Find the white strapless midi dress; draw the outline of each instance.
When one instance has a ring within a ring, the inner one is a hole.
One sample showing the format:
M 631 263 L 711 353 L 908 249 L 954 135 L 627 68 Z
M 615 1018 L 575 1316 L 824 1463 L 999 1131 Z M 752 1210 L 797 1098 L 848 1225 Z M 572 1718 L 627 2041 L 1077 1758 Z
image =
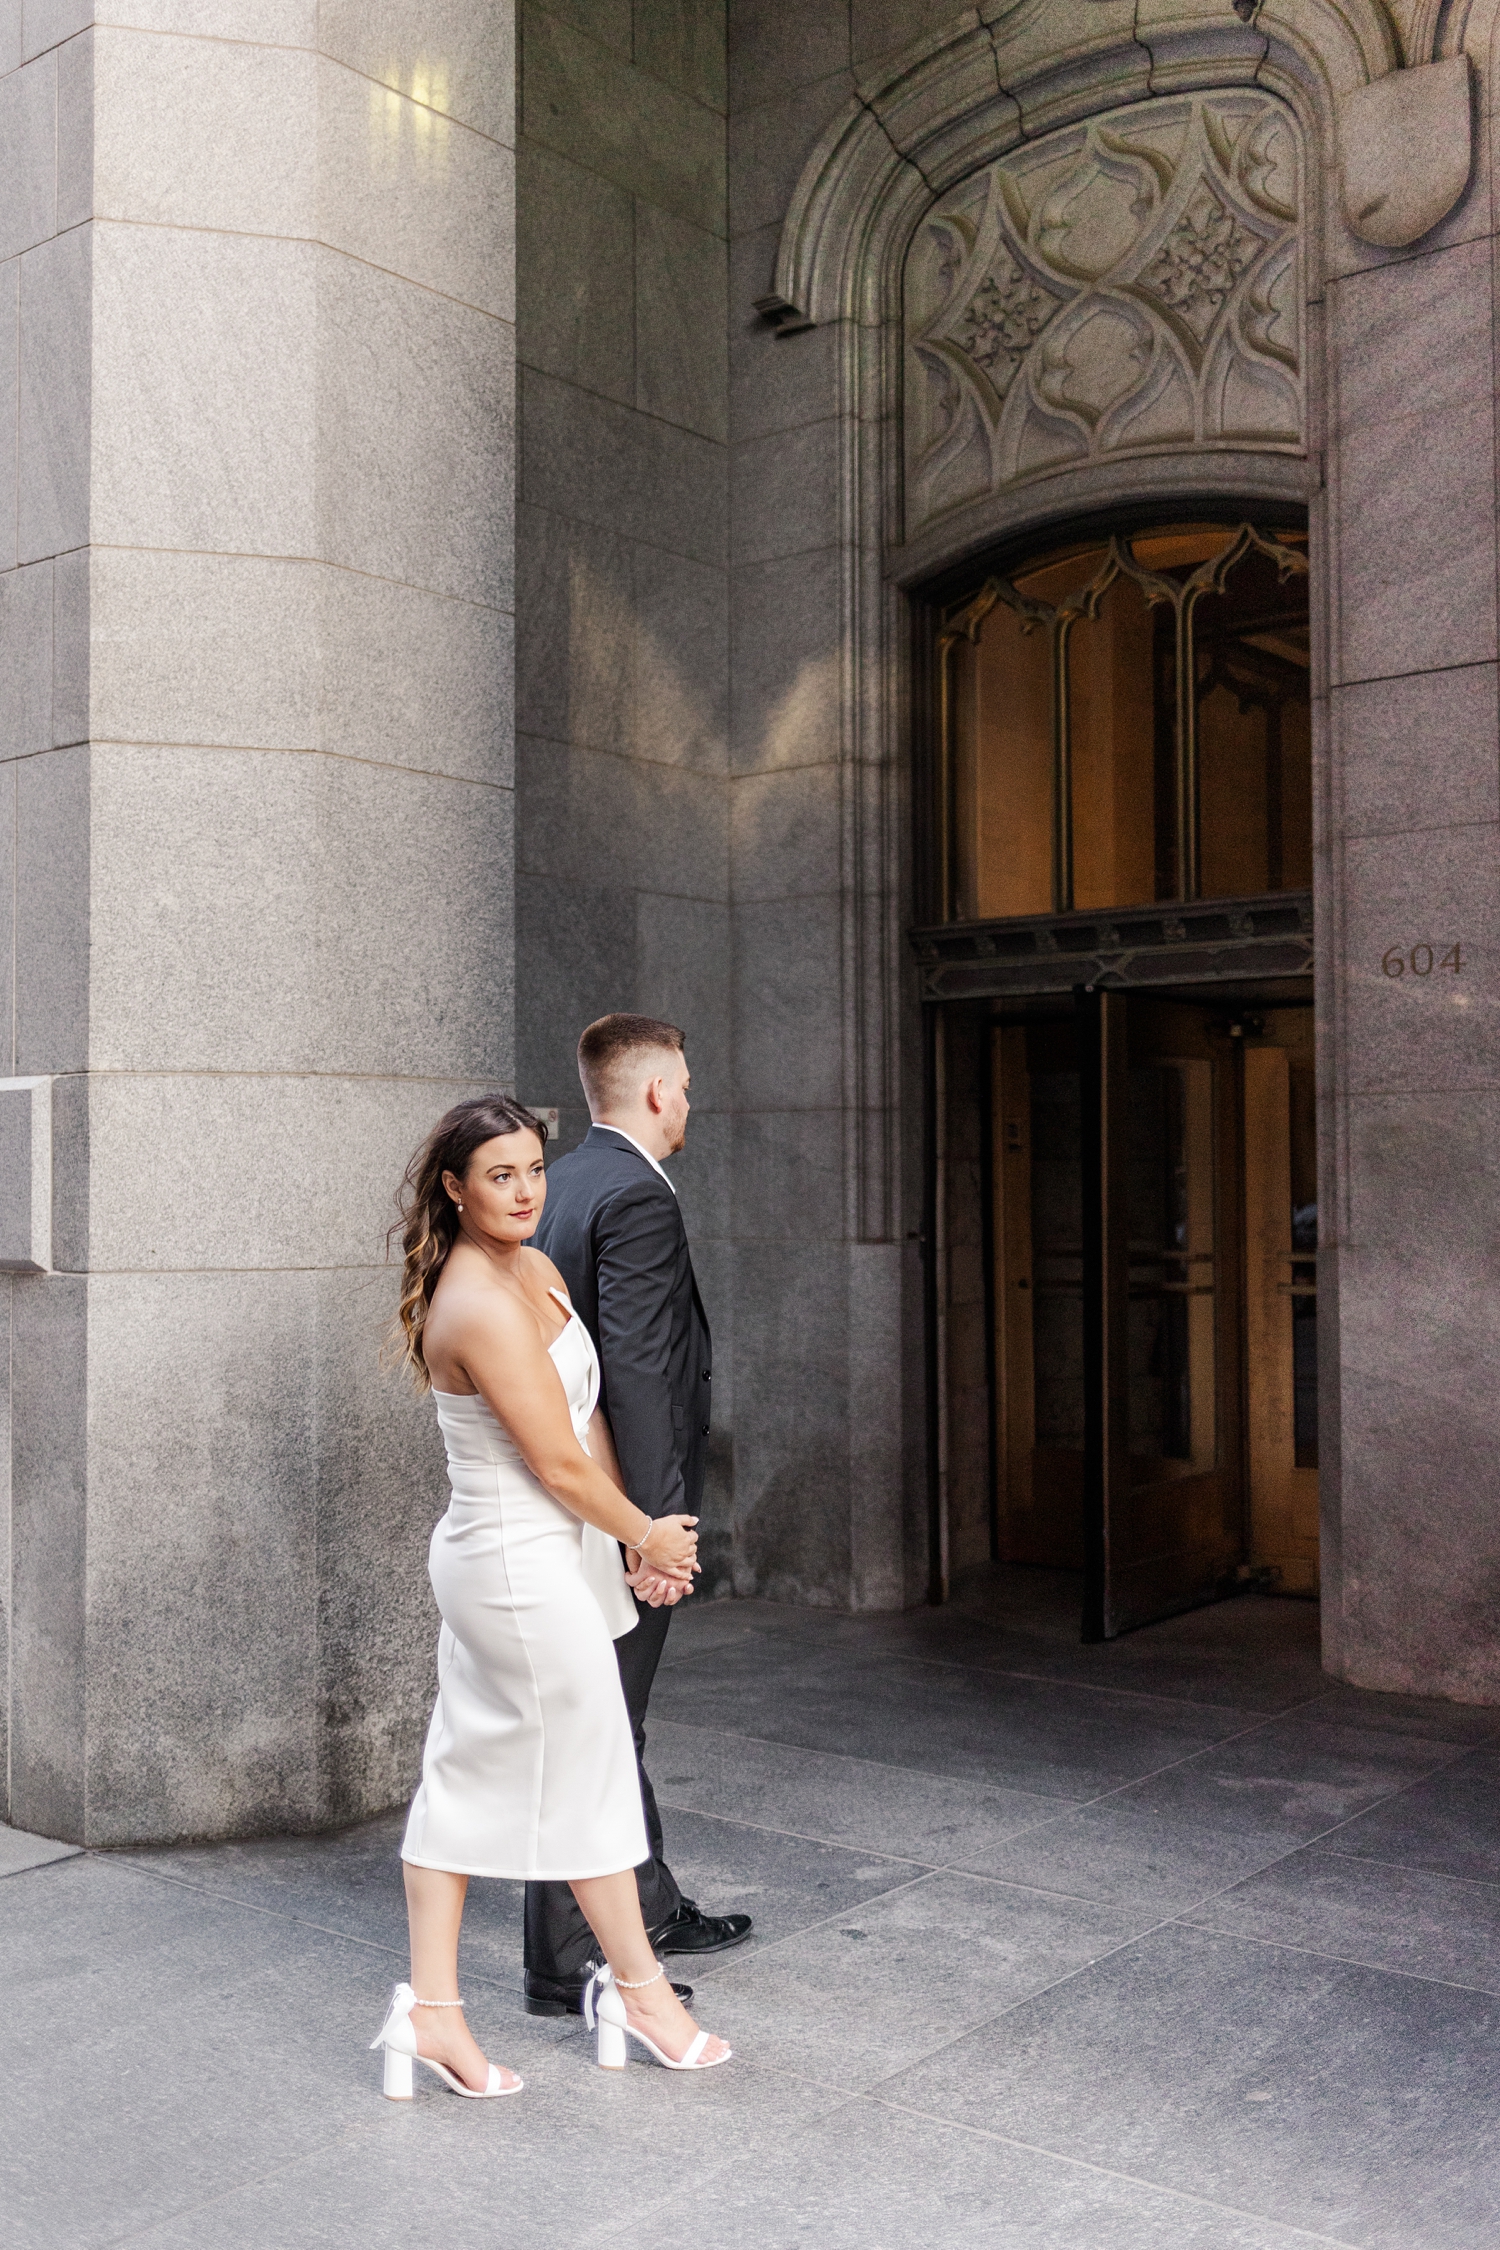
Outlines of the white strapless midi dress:
M 438 1692 L 401 1853 L 412 1864 L 460 1873 L 520 1880 L 567 1880 L 634 1868 L 649 1856 L 635 1754 L 612 1638 L 635 1625 L 635 1612 L 615 1543 L 585 1525 L 541 1486 L 482 1397 L 433 1393 L 448 1455 L 451 1498 L 429 1544 L 429 1574 L 442 1621 L 438 1645 Z M 550 1348 L 581 1444 L 598 1395 L 598 1366 L 589 1332 L 575 1314 Z

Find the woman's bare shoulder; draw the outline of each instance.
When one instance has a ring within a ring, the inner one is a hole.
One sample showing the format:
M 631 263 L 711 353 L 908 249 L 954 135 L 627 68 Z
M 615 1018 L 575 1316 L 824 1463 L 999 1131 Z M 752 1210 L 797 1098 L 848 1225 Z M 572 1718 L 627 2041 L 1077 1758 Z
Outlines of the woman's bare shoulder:
M 451 1348 L 459 1348 L 477 1336 L 496 1338 L 508 1343 L 538 1340 L 536 1317 L 522 1293 L 485 1266 L 466 1261 L 461 1265 L 450 1264 L 437 1285 L 427 1323 L 429 1334 L 435 1330 Z
M 523 1250 L 523 1258 L 530 1267 L 532 1277 L 539 1280 L 544 1289 L 558 1289 L 565 1298 L 569 1298 L 569 1291 L 559 1270 L 546 1254 L 529 1243 Z

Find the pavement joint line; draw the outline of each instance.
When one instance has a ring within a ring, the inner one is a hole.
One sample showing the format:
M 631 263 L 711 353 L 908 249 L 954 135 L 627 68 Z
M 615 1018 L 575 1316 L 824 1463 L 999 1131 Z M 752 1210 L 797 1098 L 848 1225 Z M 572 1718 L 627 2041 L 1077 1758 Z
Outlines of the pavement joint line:
M 1500 1983 L 1488 1986 L 1465 1983 L 1459 1980 L 1432 1975 L 1386 1962 L 1376 1963 L 1354 1955 L 1335 1953 L 1321 1947 L 1300 1944 L 1290 1939 L 1265 1937 L 1253 1932 L 1232 1930 L 1216 1924 L 1196 1921 L 1179 1915 L 1176 1926 L 1236 1942 L 1360 1968 L 1372 1974 L 1393 1976 L 1425 1984 L 1493 1999 L 1500 1996 Z
M 1402 1872 L 1417 1874 L 1440 1881 L 1467 1885 L 1493 1891 L 1500 1888 L 1500 1877 L 1465 1876 L 1413 1862 L 1387 1859 L 1373 1855 L 1347 1853 L 1328 1848 L 1319 1856 L 1334 1857 L 1351 1864 L 1382 1867 Z
M 816 2117 L 800 2121 L 793 2131 L 811 2131 L 823 2126 L 857 2104 L 862 2096 L 794 2072 L 778 2070 L 776 2076 L 815 2087 L 818 2092 L 835 2096 L 829 2107 Z M 664 2188 L 654 2200 L 633 2204 L 630 2217 L 638 2224 L 676 2204 L 681 2196 L 681 2188 L 673 2183 Z M 619 2214 L 601 2220 L 591 2231 L 576 2238 L 580 2250 L 590 2250 L 591 2245 L 613 2243 L 621 2231 Z M 753 2163 L 757 2151 L 734 2153 L 700 2175 L 704 2179 L 720 2180 L 727 2174 Z M 772 2153 L 774 2161 L 785 2149 L 784 2137 Z
M 145 1879 L 165 1883 L 217 1904 L 285 1922 L 400 1961 L 406 1958 L 406 1945 L 395 1946 L 316 1922 L 282 1907 L 262 1905 L 233 1893 L 227 1893 L 162 1869 L 135 1864 L 105 1852 L 88 1851 L 81 1855 L 91 1862 Z M 465 1978 L 503 1990 L 520 1990 L 505 1984 L 491 1972 L 464 1967 Z
M 958 1658 L 930 1656 L 920 1652 L 879 1650 L 869 1652 L 871 1660 L 906 1661 L 933 1669 L 983 1673 L 987 1677 L 1016 1679 L 1049 1688 L 1061 1688 L 1133 1701 L 1166 1704 L 1174 1708 L 1241 1713 L 1257 1708 L 1249 1704 L 1223 1705 L 1162 1692 L 1073 1679 L 1066 1676 L 1033 1673 L 1009 1667 L 971 1663 Z M 722 1652 L 722 1645 L 673 1660 L 672 1670 L 703 1662 Z M 1271 1721 L 1285 1714 L 1280 1710 L 1265 1710 L 1258 1716 Z M 1337 1692 L 1338 1682 L 1319 1692 L 1319 1697 Z M 1304 1707 L 1301 1703 L 1285 1707 L 1290 1710 Z
M 872 1893 L 864 1900 L 852 1902 L 837 1910 L 778 1937 L 768 1937 L 747 1948 L 743 1946 L 734 1949 L 730 1957 L 720 1959 L 715 1965 L 715 1973 L 720 1974 L 763 1957 L 769 1952 L 847 1918 L 849 1914 L 897 1896 L 930 1880 L 933 1873 L 942 1871 L 924 1869 L 921 1874 L 906 1882 L 892 1885 L 889 1889 Z M 671 1960 L 684 1962 L 685 1966 L 692 1963 L 693 1956 L 671 1956 Z
M 950 1876 L 1050 1898 L 1060 1898 L 1091 1906 L 1109 1905 L 1091 1894 L 1074 1894 L 1035 1884 L 1026 1884 L 961 1865 L 943 1862 L 930 1863 L 883 1853 L 876 1848 L 821 1837 L 809 1832 L 780 1828 L 677 1803 L 661 1797 L 657 1801 L 669 1810 L 685 1812 L 696 1818 L 714 1821 L 725 1826 L 748 1829 L 752 1832 L 784 1836 L 792 1840 L 810 1841 L 847 1854 L 920 1868 L 924 1874 Z M 869 1894 L 871 1902 L 889 1894 L 873 1892 Z
M 914 1650 L 878 1650 L 869 1653 L 942 1668 L 984 1672 L 988 1675 L 1019 1679 L 1049 1687 L 1064 1687 L 1127 1699 L 1165 1703 L 1194 1710 L 1249 1711 L 1258 1708 L 1252 1704 L 1222 1705 L 1196 1697 L 1077 1679 L 1067 1675 L 1034 1673 L 1015 1667 L 990 1664 L 957 1657 L 934 1656 Z M 1346 1691 L 1349 1683 L 1330 1678 L 1312 1697 L 1260 1713 L 1264 1721 L 1272 1722 Z M 786 1643 L 805 1650 L 815 1639 L 814 1628 L 801 1635 L 797 1627 L 783 1627 Z M 689 1652 L 672 1660 L 674 1667 L 695 1663 L 719 1653 L 725 1643 L 713 1648 Z M 1494 1746 L 1500 1723 L 1498 1717 L 1490 1733 L 1476 1742 L 1460 1746 L 1465 1750 Z M 739 1630 L 745 1635 L 754 1634 L 757 1628 L 752 1620 Z
M 287 2163 L 254 2174 L 194 2204 L 158 2216 L 130 2234 L 113 2236 L 98 2246 L 98 2250 L 126 2250 L 130 2243 L 143 2241 L 166 2227 L 177 2226 L 238 2197 L 244 2197 L 327 2157 L 331 2151 L 355 2145 L 382 2131 L 388 2120 L 373 2110 L 368 2122 L 351 2122 L 315 2148 L 307 2149 Z M 862 2097 L 845 2089 L 795 2073 L 776 2069 L 775 2077 L 791 2077 L 835 2098 L 822 2117 L 808 2123 L 822 2123 Z M 614 2238 L 620 2228 L 617 2214 L 593 2232 L 577 2238 L 581 2245 Z M 680 2197 L 680 2187 L 671 2185 L 664 2189 L 659 2203 L 640 2213 L 645 2216 Z M 705 2176 L 713 2177 L 744 2159 L 730 2155 L 722 2165 L 711 2168 Z M 770 2069 L 744 2058 L 746 2068 L 751 2071 Z
M 777 1737 L 747 1734 L 734 1729 L 703 1726 L 691 1721 L 661 1718 L 657 1726 L 672 1726 L 687 1732 L 717 1736 L 725 1741 L 750 1743 L 769 1748 L 788 1750 L 803 1756 L 834 1759 L 849 1766 L 902 1776 L 933 1780 L 972 1796 L 983 1791 L 1008 1796 L 1028 1796 L 1042 1803 L 1056 1803 L 1069 1810 L 1091 1800 L 1053 1797 L 1041 1792 L 940 1773 L 934 1769 L 898 1764 L 888 1760 L 861 1757 L 854 1753 L 783 1741 Z
M 1147 1771 L 1131 1777 L 1094 1796 L 1080 1799 L 1041 1799 L 1048 1803 L 1056 1803 L 1059 1808 L 1011 1832 L 1008 1842 L 1033 1833 L 1073 1814 L 1088 1810 L 1126 1792 L 1198 1760 L 1220 1752 L 1232 1744 L 1258 1732 L 1268 1725 L 1306 1709 L 1321 1700 L 1328 1691 L 1320 1690 L 1318 1694 L 1271 1717 L 1259 1714 L 1244 1727 Z M 739 1734 L 730 1730 L 702 1728 L 695 1731 L 721 1733 L 725 1739 L 760 1743 L 767 1746 L 807 1751 L 814 1755 L 848 1755 L 821 1751 L 813 1746 L 785 1743 L 774 1737 Z M 920 1772 L 930 1778 L 944 1780 L 963 1786 L 959 1777 L 933 1774 L 930 1769 L 893 1766 L 884 1761 L 851 1760 L 852 1763 L 881 1763 L 883 1770 L 901 1773 Z M 1402 1787 L 1410 1787 L 1466 1752 L 1450 1745 L 1445 1747 L 1451 1753 L 1421 1775 L 1415 1775 Z M 1361 1815 L 1386 1799 L 1383 1795 L 1361 1810 Z M 1039 1795 L 1039 1792 L 1019 1790 L 1015 1794 Z M 689 1722 L 669 1721 L 669 1724 L 683 1725 Z
M 860 2097 L 887 2109 L 1035 2155 L 1204 2209 L 1280 2229 L 1294 2240 L 1323 2246 L 1323 2250 L 1365 2250 L 1365 2246 L 1301 2227 L 1297 2223 L 1276 2218 L 1272 2214 L 1222 2202 L 1139 2175 L 1125 2172 L 1046 2146 L 947 2117 L 871 2092 Z

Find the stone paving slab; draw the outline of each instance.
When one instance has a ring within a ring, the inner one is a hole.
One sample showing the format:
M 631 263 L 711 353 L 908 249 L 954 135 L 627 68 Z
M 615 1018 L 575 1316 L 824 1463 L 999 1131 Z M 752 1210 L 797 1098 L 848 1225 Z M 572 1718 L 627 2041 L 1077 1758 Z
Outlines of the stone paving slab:
M 0 1823 L 0 1878 L 16 1874 L 76 1855 L 79 1847 L 38 1836 Z
M 1500 2237 L 1500 1939 L 1496 1715 L 1342 1690 L 1307 1671 L 1308 1605 L 1247 1599 L 1085 1652 L 1069 1678 L 1072 1589 L 1051 1609 L 1021 1573 L 945 1613 L 869 1621 L 725 1602 L 674 1621 L 650 1745 L 674 1865 L 709 1910 L 747 1905 L 758 1921 L 751 1944 L 693 1968 L 701 2020 L 735 2042 L 730 2066 L 686 2081 L 639 2062 L 618 2077 L 595 2070 L 581 2026 L 523 2015 L 518 1885 L 472 1884 L 461 1966 L 475 2031 L 528 2081 L 513 2103 L 460 2104 L 430 2079 L 410 2107 L 384 2104 L 369 2041 L 404 1958 L 398 1811 L 339 1835 L 84 1856 L 53 1845 L 0 1886 L 0 1971 L 12 2004 L 0 2065 L 0 2204 L 8 2250 L 407 2250 L 415 2243 L 536 2250 L 1073 2250 L 1484 2250 Z

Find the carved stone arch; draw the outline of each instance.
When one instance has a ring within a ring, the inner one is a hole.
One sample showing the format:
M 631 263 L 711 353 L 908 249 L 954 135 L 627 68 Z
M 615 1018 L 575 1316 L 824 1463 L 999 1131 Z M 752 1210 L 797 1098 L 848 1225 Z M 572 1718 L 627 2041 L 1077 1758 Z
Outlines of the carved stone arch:
M 962 14 L 951 27 L 883 66 L 827 128 L 804 167 L 783 225 L 772 295 L 761 303 L 786 328 L 845 320 L 867 323 L 888 317 L 892 253 L 910 231 L 911 212 L 980 166 L 1054 128 L 1170 92 L 1256 84 L 1281 93 L 1320 139 L 1330 175 L 1336 163 L 1336 104 L 1348 94 L 1399 69 L 1403 58 L 1393 21 L 1379 0 L 1264 0 L 1248 24 L 1227 0 L 1203 0 L 1198 7 L 1121 5 L 1118 0 L 1059 8 L 1053 0 L 1011 0 L 1010 6 Z M 1078 35 L 1084 20 L 1098 17 L 1104 26 L 1093 38 Z

